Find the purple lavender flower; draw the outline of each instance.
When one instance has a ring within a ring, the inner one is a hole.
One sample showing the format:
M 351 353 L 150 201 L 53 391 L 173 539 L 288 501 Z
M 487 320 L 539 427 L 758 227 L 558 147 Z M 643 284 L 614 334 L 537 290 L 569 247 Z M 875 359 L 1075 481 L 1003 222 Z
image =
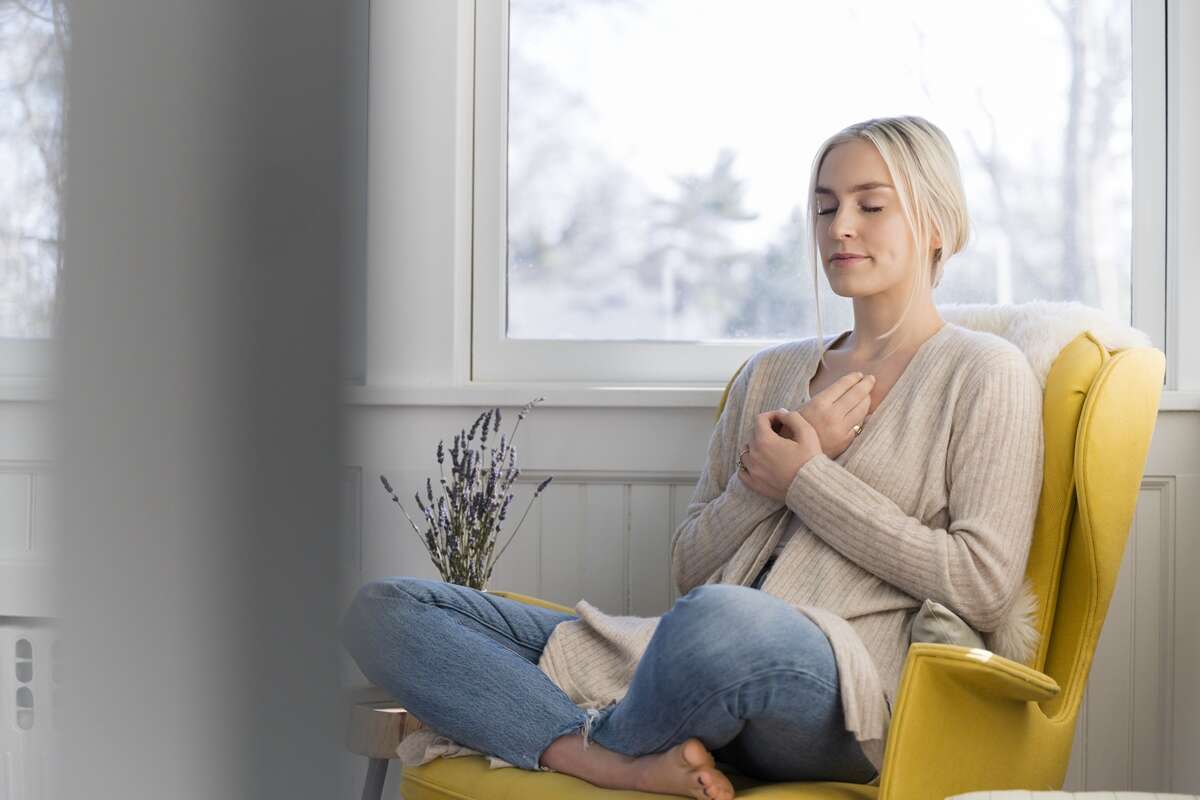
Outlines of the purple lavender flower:
M 485 444 L 487 439 L 492 411 L 487 411 L 482 418 L 483 422 L 481 433 L 481 444 Z
M 495 564 L 511 542 L 533 503 L 552 480 L 549 476 L 538 484 L 522 518 L 498 554 L 492 556 L 499 533 L 514 495 L 509 489 L 521 472 L 515 465 L 516 451 L 512 444 L 521 421 L 535 404 L 545 399 L 540 397 L 523 406 L 512 433 L 500 436 L 499 449 L 486 447 L 489 427 L 494 434 L 499 431 L 501 412 L 499 407 L 483 411 L 469 429 L 455 435 L 450 448 L 451 472 L 448 477 L 443 470 L 440 479 L 441 492 L 435 499 L 431 478 L 426 480 L 427 504 L 417 492 L 414 496 L 428 527 L 424 535 L 407 513 L 384 475 L 380 475 L 381 484 L 402 510 L 446 581 L 483 589 L 491 575 Z M 439 441 L 436 451 L 438 465 L 444 464 L 444 441 Z M 470 447 L 478 431 L 480 435 L 478 451 Z

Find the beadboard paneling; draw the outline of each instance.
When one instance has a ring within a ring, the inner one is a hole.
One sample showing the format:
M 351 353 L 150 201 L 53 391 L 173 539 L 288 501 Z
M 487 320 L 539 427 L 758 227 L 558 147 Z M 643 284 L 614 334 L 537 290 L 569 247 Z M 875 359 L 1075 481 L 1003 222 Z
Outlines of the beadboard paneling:
M 0 557 L 24 556 L 28 554 L 31 543 L 32 500 L 33 478 L 32 474 L 9 468 L 0 468 Z
M 1116 788 L 1149 792 L 1171 791 L 1190 786 L 1172 763 L 1172 729 L 1179 712 L 1173 699 L 1176 685 L 1172 664 L 1177 635 L 1174 612 L 1177 562 L 1176 553 L 1176 478 L 1172 476 L 1146 476 L 1143 480 L 1133 522 L 1117 582 L 1093 662 L 1073 744 L 1071 761 L 1064 787 L 1065 791 L 1096 791 Z
M 1171 791 L 1200 793 L 1200 661 L 1200 537 L 1200 473 L 1178 474 L 1175 479 L 1177 511 L 1173 520 L 1177 534 L 1174 538 L 1174 561 L 1173 612 L 1170 616 L 1174 632 L 1166 656 L 1169 660 L 1172 678 L 1171 687 L 1172 734 L 1169 740 L 1171 751 L 1170 774 L 1174 780 L 1167 788 Z M 1200 438 L 1193 436 L 1191 440 L 1193 447 Z
M 673 604 L 669 565 L 670 534 L 672 529 L 672 485 L 667 483 L 643 483 L 629 485 L 629 528 L 628 613 L 640 616 L 654 616 L 662 613 Z
M 550 486 L 530 507 L 530 502 L 536 487 L 536 482 L 520 482 L 513 487 L 513 498 L 506 512 L 506 518 L 494 548 L 492 558 L 499 556 L 489 583 L 489 588 L 508 589 L 540 597 L 540 575 L 545 573 L 543 555 L 543 547 L 547 533 L 539 513 L 539 505 L 549 492 Z M 520 521 L 527 511 L 524 522 Z
M 56 522 L 54 512 L 52 489 L 48 463 L 44 461 L 7 460 L 0 458 L 0 616 L 47 617 L 55 613 L 50 581 L 50 558 Z
M 1131 671 L 1132 686 L 1129 695 L 1129 706 L 1132 717 L 1129 733 L 1131 774 L 1126 788 L 1145 791 L 1163 790 L 1162 776 L 1170 774 L 1170 731 L 1172 716 L 1173 679 L 1169 670 L 1171 646 L 1175 634 L 1172 607 L 1174 584 L 1174 545 L 1175 537 L 1174 478 L 1153 478 L 1143 481 L 1135 516 L 1132 542 L 1126 547 L 1131 556 L 1133 588 L 1130 611 L 1133 617 Z
M 1114 590 L 1089 677 L 1087 695 L 1089 714 L 1085 733 L 1088 756 L 1084 772 L 1084 789 L 1091 787 L 1129 787 L 1132 753 L 1129 738 L 1133 726 L 1132 691 L 1133 662 L 1134 656 L 1130 648 L 1133 638 L 1134 617 L 1133 554 L 1136 548 L 1127 544 L 1117 584 Z
M 528 582 L 525 586 L 541 585 L 544 599 L 572 607 L 578 598 L 577 589 L 581 585 L 579 551 L 584 501 L 582 484 L 552 483 L 537 500 L 541 513 L 541 571 L 537 582 Z M 511 585 L 494 581 L 496 588 L 510 588 Z M 524 591 L 521 584 L 513 583 L 511 588 L 516 591 Z
M 677 485 L 673 487 L 672 532 L 686 519 L 686 512 L 695 488 L 695 484 L 699 476 L 689 485 Z M 668 566 L 667 578 L 670 589 L 671 605 L 679 596 L 677 588 L 671 578 Z M 670 546 L 668 541 L 668 565 L 670 558 Z
M 614 609 L 619 613 L 627 613 L 628 562 L 626 496 L 627 484 L 584 484 L 582 488 L 583 517 L 577 527 L 582 533 L 578 556 L 580 575 L 578 596 L 586 599 L 593 605 L 602 609 Z

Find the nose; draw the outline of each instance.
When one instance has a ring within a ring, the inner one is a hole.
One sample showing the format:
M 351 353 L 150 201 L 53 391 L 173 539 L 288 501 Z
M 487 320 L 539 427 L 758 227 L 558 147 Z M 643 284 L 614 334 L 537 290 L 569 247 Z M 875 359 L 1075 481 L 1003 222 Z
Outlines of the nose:
M 835 240 L 854 237 L 854 230 L 849 220 L 849 215 L 842 213 L 846 204 L 839 208 L 832 214 L 833 218 L 829 227 L 829 235 Z
M 845 216 L 840 209 L 834 215 L 827 232 L 830 250 L 837 249 L 837 243 L 842 240 L 853 240 L 856 236 L 856 232 L 853 226 Z M 832 251 L 826 256 L 827 260 L 832 257 Z

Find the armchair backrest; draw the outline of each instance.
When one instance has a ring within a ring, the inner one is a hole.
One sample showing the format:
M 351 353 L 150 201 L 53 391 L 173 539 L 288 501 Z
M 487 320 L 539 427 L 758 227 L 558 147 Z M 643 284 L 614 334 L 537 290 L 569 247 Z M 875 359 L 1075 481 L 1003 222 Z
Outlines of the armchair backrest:
M 1165 367 L 1164 353 L 1152 347 L 1130 347 L 1111 351 L 1086 330 L 1063 347 L 1047 374 L 1044 396 L 1044 478 L 1026 573 L 1038 598 L 1037 626 L 1041 634 L 1039 649 L 1029 665 L 1052 676 L 1064 690 L 1042 709 L 1049 716 L 1074 720 L 1117 578 L 1156 418 Z M 718 420 L 734 380 L 745 365 L 744 361 L 728 382 L 717 410 Z
M 1043 707 L 1047 716 L 1074 719 L 1115 586 L 1132 520 L 1162 392 L 1165 358 L 1162 352 L 1149 346 L 1109 350 L 1087 330 L 1063 348 L 1047 375 L 1044 400 L 1045 472 L 1027 571 L 1039 599 L 1038 627 L 1042 635 L 1040 647 L 1031 665 L 1056 679 L 1063 691 Z

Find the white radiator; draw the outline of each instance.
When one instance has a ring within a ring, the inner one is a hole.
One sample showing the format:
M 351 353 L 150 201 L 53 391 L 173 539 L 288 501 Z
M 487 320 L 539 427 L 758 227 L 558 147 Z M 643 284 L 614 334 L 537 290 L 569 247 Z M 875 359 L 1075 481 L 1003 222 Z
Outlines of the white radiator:
M 47 800 L 52 796 L 49 765 L 53 733 L 56 728 L 57 690 L 61 675 L 60 657 L 56 631 L 46 623 L 25 618 L 0 617 L 0 771 L 0 800 Z

